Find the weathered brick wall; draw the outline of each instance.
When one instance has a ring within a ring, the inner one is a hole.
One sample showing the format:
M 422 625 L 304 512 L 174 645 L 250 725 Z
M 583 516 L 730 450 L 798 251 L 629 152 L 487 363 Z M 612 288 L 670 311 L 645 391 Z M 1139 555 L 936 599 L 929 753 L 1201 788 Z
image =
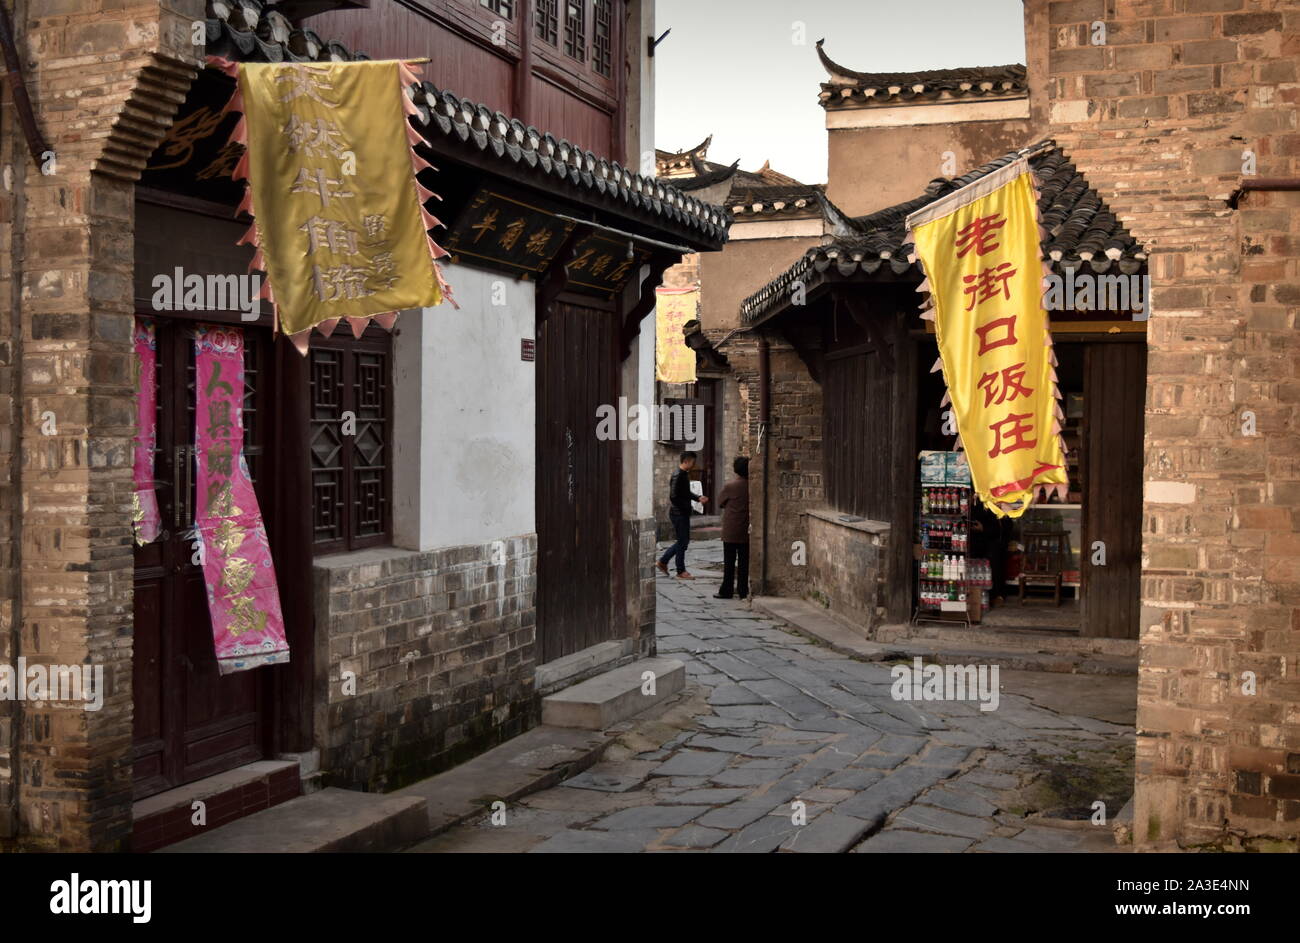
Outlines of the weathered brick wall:
M 328 680 L 317 683 L 315 727 L 327 784 L 370 791 L 392 790 L 457 764 L 535 725 L 538 715 L 534 692 L 536 612 L 536 534 L 491 543 L 421 552 L 385 548 L 317 558 L 314 569 L 318 665 Z M 345 671 L 355 678 L 355 694 L 345 691 Z
M 751 461 L 751 581 L 758 583 L 763 594 L 801 596 L 807 585 L 807 565 L 796 554 L 795 541 L 808 542 L 805 510 L 821 506 L 824 500 L 822 472 L 822 396 L 820 386 L 812 380 L 804 363 L 790 345 L 773 340 L 770 347 L 770 421 L 760 449 Z M 754 363 L 738 363 L 752 394 L 753 439 L 756 443 L 759 411 L 756 350 Z M 765 477 L 768 483 L 766 583 L 764 579 L 764 524 L 763 491 Z
M 865 634 L 869 634 L 880 620 L 877 611 L 880 595 L 880 585 L 889 545 L 890 528 L 886 525 L 875 522 L 845 523 L 826 519 L 829 515 L 809 514 L 805 516 L 808 537 L 807 556 L 807 597 Z
M 1139 693 L 1135 837 L 1145 845 L 1256 842 L 1300 833 L 1300 686 L 1295 675 L 1300 642 L 1300 568 L 1296 527 L 1300 506 L 1299 340 L 1294 329 L 1300 297 L 1300 193 L 1252 193 L 1236 212 L 1224 202 L 1255 158 L 1258 177 L 1300 176 L 1296 61 L 1300 51 L 1300 7 L 1275 0 L 1031 0 L 1026 5 L 1027 43 L 1036 114 L 1152 254 L 1153 310 L 1149 331 L 1145 486 L 1142 659 Z M 1088 42 L 1096 20 L 1106 24 L 1106 45 Z M 1257 679 L 1254 693 L 1244 686 L 1246 671 Z
M 165 8 L 154 0 L 22 0 L 11 6 L 21 61 L 38 121 L 53 153 L 43 172 L 32 162 L 8 91 L 4 100 L 2 160 L 14 175 L 5 195 L 7 222 L 0 285 L 5 310 L 4 397 L 0 405 L 0 452 L 6 556 L 0 566 L 0 658 L 10 661 L 20 655 L 38 663 L 103 665 L 108 693 L 102 710 L 90 712 L 23 703 L 0 708 L 0 845 L 71 850 L 119 849 L 129 835 L 131 818 L 131 625 L 133 557 L 130 525 L 132 406 L 132 183 L 168 126 L 197 69 L 202 49 L 191 45 L 191 22 L 202 17 L 202 0 L 175 0 Z
M 636 657 L 647 657 L 656 654 L 655 630 L 656 608 L 655 570 L 656 550 L 656 520 L 652 518 L 636 520 L 624 520 L 626 586 L 624 598 L 628 608 L 628 629 Z

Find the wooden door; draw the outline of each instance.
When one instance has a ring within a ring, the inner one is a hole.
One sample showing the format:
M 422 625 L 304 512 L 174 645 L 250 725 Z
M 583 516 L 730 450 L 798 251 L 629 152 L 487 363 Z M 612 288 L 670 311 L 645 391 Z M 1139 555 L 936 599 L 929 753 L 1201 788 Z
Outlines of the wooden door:
M 611 601 L 617 583 L 617 557 L 622 546 L 613 529 L 621 520 L 621 477 L 618 457 L 622 442 L 597 440 L 597 408 L 607 404 L 617 406 L 615 317 L 613 312 L 558 301 L 537 330 L 537 434 L 536 505 L 538 541 L 537 637 L 539 663 L 545 663 L 617 636 Z
M 1144 343 L 1094 343 L 1086 346 L 1084 364 L 1084 417 L 1083 438 L 1085 482 L 1083 544 L 1081 549 L 1082 635 L 1095 637 L 1138 638 L 1140 617 L 1141 525 L 1143 514 L 1143 449 L 1147 351 Z M 1091 564 L 1097 540 L 1104 544 L 1105 565 Z
M 267 671 L 261 669 L 219 676 L 202 571 L 195 562 L 194 525 L 194 490 L 195 362 L 192 323 L 159 318 L 156 322 L 158 346 L 156 488 L 163 530 L 158 540 L 135 550 L 135 585 L 133 680 L 134 702 L 134 791 L 139 799 L 264 757 Z M 244 452 L 262 509 L 267 509 L 273 471 L 266 445 L 270 339 L 265 329 L 245 329 Z

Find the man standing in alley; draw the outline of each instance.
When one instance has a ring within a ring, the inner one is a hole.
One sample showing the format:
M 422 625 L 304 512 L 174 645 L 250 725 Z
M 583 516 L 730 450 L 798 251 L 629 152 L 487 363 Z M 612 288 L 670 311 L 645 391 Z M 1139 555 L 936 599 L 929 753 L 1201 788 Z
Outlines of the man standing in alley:
M 694 468 L 697 455 L 692 451 L 683 451 L 679 457 L 679 468 L 672 473 L 669 484 L 669 516 L 673 526 L 676 541 L 663 555 L 656 566 L 664 573 L 668 574 L 668 561 L 675 556 L 677 579 L 694 579 L 685 567 L 685 552 L 690 540 L 690 517 L 692 513 L 692 501 L 696 499 L 691 490 L 690 471 Z M 697 498 L 702 505 L 708 503 L 707 495 Z
M 732 465 L 737 477 L 724 486 L 718 505 L 722 516 L 721 528 L 724 547 L 724 573 L 720 590 L 714 598 L 732 598 L 734 589 L 737 596 L 742 599 L 748 596 L 749 530 L 748 458 L 738 456 Z

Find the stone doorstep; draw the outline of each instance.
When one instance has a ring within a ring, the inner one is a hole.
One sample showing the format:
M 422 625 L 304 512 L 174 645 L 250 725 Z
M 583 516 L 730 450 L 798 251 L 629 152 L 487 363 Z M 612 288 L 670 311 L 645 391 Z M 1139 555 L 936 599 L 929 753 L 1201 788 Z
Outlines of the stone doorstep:
M 538 666 L 535 670 L 535 691 L 539 696 L 544 697 L 574 683 L 581 681 L 612 666 L 621 659 L 633 655 L 633 641 L 629 639 L 606 641 Z
M 137 852 L 148 852 L 198 835 L 204 828 L 215 829 L 243 817 L 292 800 L 302 793 L 301 768 L 299 761 L 265 760 L 251 763 L 139 800 L 133 804 L 132 848 Z M 195 801 L 204 802 L 207 826 L 193 825 Z
M 894 639 L 898 644 L 918 643 L 921 638 L 970 646 L 1006 648 L 1022 651 L 1031 651 L 1066 654 L 1090 654 L 1136 658 L 1139 651 L 1139 640 L 1133 639 L 1096 638 L 1073 636 L 1055 632 L 1003 627 L 952 627 L 937 625 L 909 627 L 912 631 Z
M 547 725 L 594 730 L 603 730 L 667 699 L 681 690 L 685 683 L 685 664 L 679 660 L 664 658 L 646 658 L 604 673 L 542 699 L 542 722 Z M 655 674 L 655 694 L 642 694 L 643 675 L 647 670 Z
M 403 847 L 428 836 L 429 820 L 425 800 L 417 796 L 355 792 L 336 788 L 327 788 L 308 796 L 303 796 L 162 849 L 162 853 L 270 853 L 381 852 Z
M 886 661 L 919 657 L 937 664 L 997 664 L 1007 669 L 1102 675 L 1137 675 L 1137 657 L 1079 652 L 1042 652 L 1038 636 L 1021 648 L 967 642 L 960 644 L 920 637 L 902 638 L 886 643 L 869 641 L 821 608 L 803 600 L 780 597 L 755 597 L 753 608 L 789 625 L 796 632 L 821 643 L 841 654 L 864 661 Z

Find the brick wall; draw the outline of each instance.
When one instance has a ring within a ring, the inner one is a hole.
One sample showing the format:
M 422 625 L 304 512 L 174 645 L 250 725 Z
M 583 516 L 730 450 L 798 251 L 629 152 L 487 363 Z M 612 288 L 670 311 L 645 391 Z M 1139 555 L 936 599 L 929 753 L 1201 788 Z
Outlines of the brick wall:
M 6 186 L 0 272 L 4 338 L 0 354 L 0 520 L 0 659 L 104 666 L 108 697 L 100 712 L 68 711 L 28 703 L 0 705 L 0 846 L 86 851 L 122 848 L 131 822 L 131 625 L 133 557 L 130 525 L 132 406 L 132 184 L 165 131 L 195 74 L 202 49 L 191 45 L 191 22 L 202 17 L 202 0 L 175 0 L 164 9 L 156 0 L 20 0 L 11 6 L 27 88 L 55 161 L 39 171 L 26 147 L 9 92 L 5 91 L 0 160 L 13 171 L 12 189 Z
M 538 713 L 534 696 L 535 646 L 536 535 L 506 538 L 500 547 L 488 544 L 419 552 L 385 548 L 317 558 L 314 569 L 317 622 L 317 663 L 328 677 L 317 684 L 315 728 L 327 785 L 387 792 L 457 764 L 536 724 Z M 344 671 L 355 677 L 355 694 L 344 691 Z
M 758 583 L 763 594 L 801 596 L 807 587 L 807 565 L 795 555 L 795 541 L 802 541 L 807 547 L 808 533 L 804 510 L 821 506 L 824 501 L 822 478 L 822 396 L 820 386 L 812 380 L 801 358 L 789 345 L 773 340 L 770 347 L 770 421 L 760 449 L 750 464 L 751 493 L 751 581 Z M 752 363 L 740 356 L 732 362 L 742 372 L 752 395 L 753 436 L 756 443 L 759 412 L 757 369 L 757 349 Z M 765 478 L 768 482 L 766 582 L 764 578 L 764 524 L 763 491 Z
M 1296 61 L 1300 51 L 1300 7 L 1272 0 L 1030 0 L 1025 10 L 1033 111 L 1152 254 L 1153 310 L 1149 331 L 1145 486 L 1142 659 L 1140 676 L 1135 837 L 1139 843 L 1254 847 L 1300 832 L 1300 690 L 1294 657 L 1300 649 L 1300 542 L 1295 534 L 1300 505 L 1300 374 L 1300 342 L 1294 329 L 1300 297 L 1300 193 L 1252 193 L 1236 212 L 1225 204 L 1254 154 L 1258 177 L 1300 176 Z M 1093 46 L 1088 39 L 1096 20 L 1106 25 L 1106 45 Z M 1257 680 L 1253 694 L 1245 685 L 1247 671 Z
M 843 523 L 835 519 L 835 513 L 814 513 L 804 515 L 808 537 L 806 595 L 857 630 L 868 635 L 880 620 L 877 611 L 880 601 L 880 581 L 888 562 L 890 527 L 876 522 Z

